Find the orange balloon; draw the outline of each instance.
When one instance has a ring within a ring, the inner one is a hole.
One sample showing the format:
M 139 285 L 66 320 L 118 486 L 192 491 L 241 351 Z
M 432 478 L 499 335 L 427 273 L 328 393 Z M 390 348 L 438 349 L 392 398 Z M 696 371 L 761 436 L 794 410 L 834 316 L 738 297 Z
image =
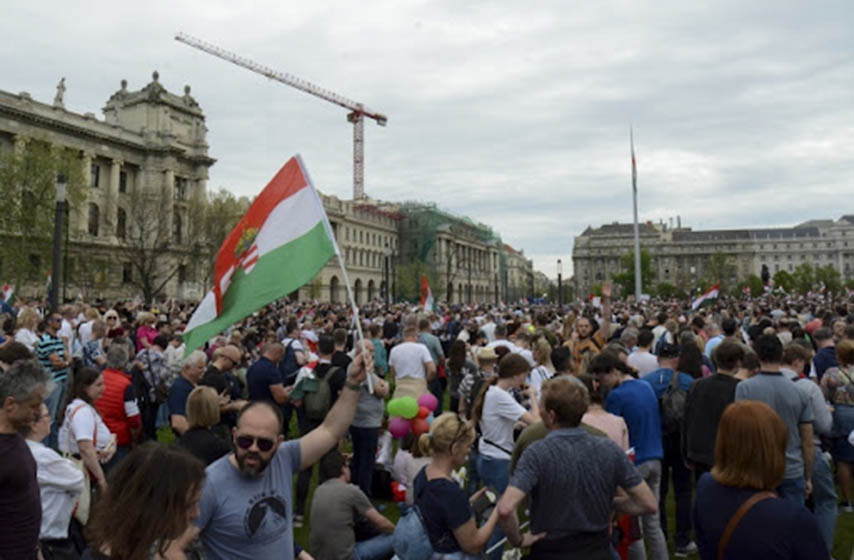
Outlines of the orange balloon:
M 421 434 L 428 433 L 430 429 L 430 427 L 426 420 L 421 418 L 417 418 L 412 421 L 412 431 L 415 436 L 420 436 Z

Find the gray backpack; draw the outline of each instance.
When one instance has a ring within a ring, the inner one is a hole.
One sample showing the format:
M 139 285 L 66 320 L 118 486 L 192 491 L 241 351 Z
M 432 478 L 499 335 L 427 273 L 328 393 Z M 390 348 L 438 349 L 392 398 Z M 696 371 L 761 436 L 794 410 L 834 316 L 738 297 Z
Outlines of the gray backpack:
M 679 386 L 679 372 L 674 370 L 671 377 L 671 381 L 660 401 L 662 434 L 671 434 L 678 433 L 680 430 L 685 411 L 685 406 L 687 398 L 687 392 Z
M 333 366 L 328 369 L 323 375 L 315 373 L 317 382 L 315 391 L 307 392 L 303 400 L 303 403 L 306 417 L 311 420 L 323 420 L 331 407 L 332 401 L 332 392 L 328 380 L 333 373 L 341 368 Z

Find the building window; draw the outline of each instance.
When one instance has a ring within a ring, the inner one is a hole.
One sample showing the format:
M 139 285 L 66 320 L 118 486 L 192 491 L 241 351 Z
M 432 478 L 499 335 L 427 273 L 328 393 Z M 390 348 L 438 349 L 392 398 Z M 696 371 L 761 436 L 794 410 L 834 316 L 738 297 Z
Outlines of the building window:
M 118 208 L 117 212 L 116 235 L 117 239 L 125 239 L 126 235 L 126 224 L 127 218 L 125 210 L 122 208 Z
M 97 164 L 93 163 L 91 165 L 91 169 L 90 186 L 93 188 L 99 188 L 99 184 L 100 168 Z
M 88 233 L 93 236 L 98 236 L 99 232 L 99 210 L 98 206 L 94 203 L 89 203 L 88 226 Z
M 179 284 L 183 284 L 188 281 L 187 280 L 187 266 L 183 264 L 179 266 L 178 271 L 178 282 Z
M 120 171 L 119 176 L 119 193 L 127 193 L 127 172 L 123 171 Z
M 28 279 L 32 281 L 38 280 L 39 274 L 41 267 L 41 259 L 40 255 L 36 254 L 30 254 L 28 258 L 29 262 Z
M 133 268 L 131 263 L 123 263 L 122 268 L 122 281 L 125 285 L 132 282 L 132 268 Z
M 182 201 L 186 200 L 187 195 L 188 181 L 185 177 L 175 177 L 174 200 L 178 201 Z
M 173 242 L 179 245 L 182 241 L 182 220 L 181 216 L 179 212 L 175 211 L 173 218 Z

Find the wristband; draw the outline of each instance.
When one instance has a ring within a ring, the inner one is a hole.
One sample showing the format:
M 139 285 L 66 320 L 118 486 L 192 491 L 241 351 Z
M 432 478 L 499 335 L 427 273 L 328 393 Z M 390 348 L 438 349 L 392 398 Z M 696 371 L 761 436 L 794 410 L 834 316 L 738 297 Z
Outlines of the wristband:
M 361 390 L 361 384 L 354 383 L 346 379 L 345 383 L 345 387 L 352 390 L 357 392 Z

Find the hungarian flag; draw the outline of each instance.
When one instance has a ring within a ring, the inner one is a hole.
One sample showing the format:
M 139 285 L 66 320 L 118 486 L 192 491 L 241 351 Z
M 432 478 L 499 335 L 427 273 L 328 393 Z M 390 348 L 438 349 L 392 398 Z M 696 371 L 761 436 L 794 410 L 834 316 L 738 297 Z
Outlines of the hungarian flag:
M 712 288 L 702 295 L 693 301 L 692 306 L 692 310 L 696 310 L 705 305 L 710 305 L 714 304 L 717 300 L 719 293 L 719 285 L 717 284 L 712 287 Z
M 12 304 L 14 300 L 14 285 L 4 284 L 3 288 L 2 299 L 8 304 Z
M 297 289 L 311 280 L 337 251 L 329 223 L 321 202 L 298 155 L 285 164 L 253 202 L 245 215 L 225 240 L 217 255 L 213 288 L 200 303 L 189 322 L 183 335 L 188 353 L 228 327 L 275 300 Z
M 426 275 L 422 275 L 421 280 L 421 305 L 424 311 L 433 311 L 435 308 L 435 304 L 433 296 Z

